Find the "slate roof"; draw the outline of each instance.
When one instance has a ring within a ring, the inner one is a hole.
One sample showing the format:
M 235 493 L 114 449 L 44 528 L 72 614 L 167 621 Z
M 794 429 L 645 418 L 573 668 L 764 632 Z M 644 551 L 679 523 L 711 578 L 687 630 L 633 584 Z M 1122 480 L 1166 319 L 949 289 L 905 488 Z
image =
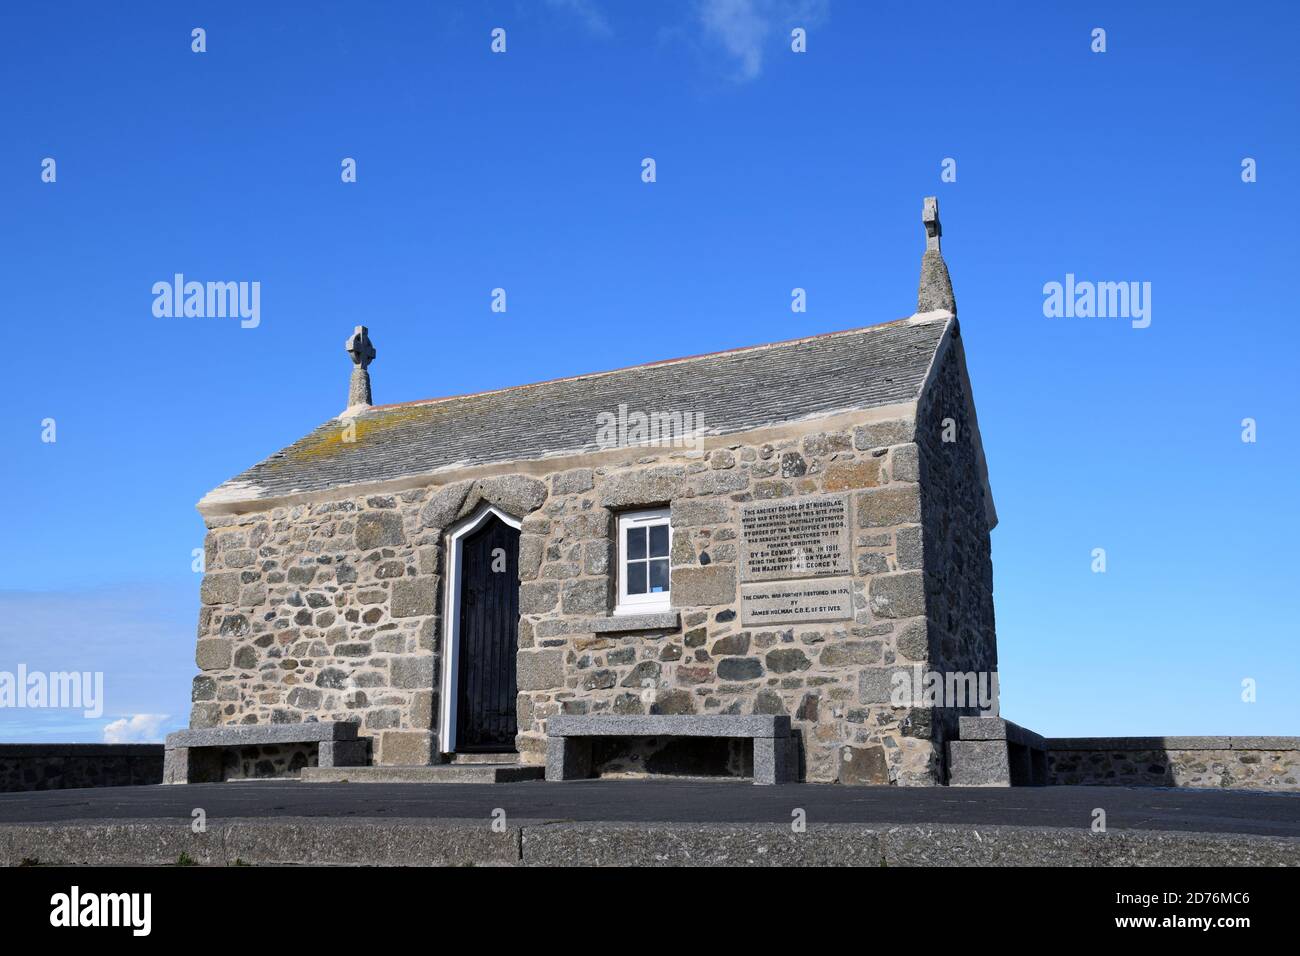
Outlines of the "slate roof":
M 950 319 L 924 322 L 901 320 L 865 328 L 469 395 L 374 407 L 356 415 L 355 441 L 341 442 L 342 422 L 337 418 L 226 482 L 203 498 L 202 505 L 273 498 L 418 475 L 454 468 L 595 452 L 598 415 L 626 404 L 631 412 L 698 412 L 707 434 L 726 434 L 819 416 L 916 400 Z

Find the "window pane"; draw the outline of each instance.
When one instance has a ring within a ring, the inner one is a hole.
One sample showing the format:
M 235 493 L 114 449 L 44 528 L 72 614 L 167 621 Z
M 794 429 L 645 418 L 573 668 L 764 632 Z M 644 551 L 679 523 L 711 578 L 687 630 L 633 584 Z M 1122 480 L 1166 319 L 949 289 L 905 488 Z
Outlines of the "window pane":
M 627 528 L 627 557 L 630 560 L 646 558 L 646 529 L 643 527 Z
M 667 557 L 668 551 L 669 527 L 665 523 L 649 527 L 649 556 L 654 557 Z
M 627 566 L 627 594 L 632 595 L 643 594 L 647 593 L 647 571 L 645 562 L 629 562 Z
M 649 588 L 651 593 L 664 592 L 669 589 L 669 565 L 668 558 L 650 560 Z

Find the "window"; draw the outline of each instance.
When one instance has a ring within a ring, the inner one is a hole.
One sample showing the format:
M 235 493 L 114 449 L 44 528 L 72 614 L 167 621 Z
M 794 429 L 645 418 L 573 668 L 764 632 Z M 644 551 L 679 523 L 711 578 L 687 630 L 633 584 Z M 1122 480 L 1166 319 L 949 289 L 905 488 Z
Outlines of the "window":
M 619 580 L 618 603 L 614 614 L 643 613 L 670 609 L 670 552 L 671 542 L 670 509 L 662 508 L 621 514 L 618 518 L 618 576 Z

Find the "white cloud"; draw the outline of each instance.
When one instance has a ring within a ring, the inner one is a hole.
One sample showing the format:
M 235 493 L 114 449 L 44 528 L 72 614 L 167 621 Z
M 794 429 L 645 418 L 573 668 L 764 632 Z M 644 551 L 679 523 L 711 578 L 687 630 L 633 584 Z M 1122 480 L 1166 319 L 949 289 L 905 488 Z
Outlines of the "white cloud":
M 104 743 L 130 743 L 157 742 L 162 739 L 161 724 L 169 716 L 165 714 L 137 714 L 127 718 L 121 718 L 106 725 L 103 729 Z
M 778 28 L 798 26 L 808 27 L 820 21 L 825 14 L 826 0 L 699 0 L 698 15 L 707 35 L 718 42 L 736 65 L 735 79 L 742 82 L 756 79 L 762 72 L 765 51 L 769 48 L 768 37 Z
M 548 0 L 548 4 L 553 8 L 565 10 L 578 17 L 591 32 L 603 36 L 611 35 L 613 31 L 608 19 L 592 0 Z

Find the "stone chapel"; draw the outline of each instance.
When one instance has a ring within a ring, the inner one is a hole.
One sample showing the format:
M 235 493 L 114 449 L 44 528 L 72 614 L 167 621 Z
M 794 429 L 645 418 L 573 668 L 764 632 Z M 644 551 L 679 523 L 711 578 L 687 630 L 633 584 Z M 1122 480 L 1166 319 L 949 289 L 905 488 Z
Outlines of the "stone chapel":
M 198 503 L 207 526 L 191 730 L 351 721 L 370 766 L 410 767 L 485 760 L 536 768 L 546 761 L 548 720 L 559 715 L 781 715 L 797 744 L 795 780 L 852 784 L 944 784 L 946 745 L 966 709 L 897 701 L 893 676 L 902 670 L 991 674 L 997 669 L 990 534 L 997 522 L 934 199 L 925 200 L 925 240 L 916 313 L 883 324 L 462 396 L 374 405 L 368 370 L 377 353 L 364 326 L 346 342 L 353 364 L 348 408 L 292 444 L 218 486 Z M 745 773 L 744 758 L 731 742 L 663 739 L 613 741 L 598 752 L 596 772 Z

